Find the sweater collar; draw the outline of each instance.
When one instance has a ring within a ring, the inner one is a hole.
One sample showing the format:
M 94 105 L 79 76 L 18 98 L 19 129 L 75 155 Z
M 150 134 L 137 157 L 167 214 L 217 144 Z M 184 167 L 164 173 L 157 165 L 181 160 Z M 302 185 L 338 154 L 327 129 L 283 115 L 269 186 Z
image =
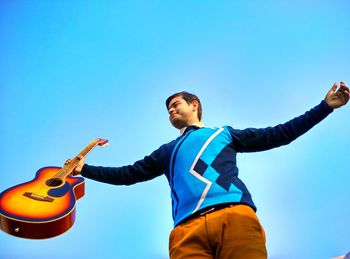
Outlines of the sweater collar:
M 195 128 L 203 128 L 204 126 L 205 125 L 201 122 L 196 122 L 198 123 L 195 123 L 187 127 L 185 127 L 181 129 L 180 130 L 180 135 L 183 135 L 187 129 L 192 127 Z

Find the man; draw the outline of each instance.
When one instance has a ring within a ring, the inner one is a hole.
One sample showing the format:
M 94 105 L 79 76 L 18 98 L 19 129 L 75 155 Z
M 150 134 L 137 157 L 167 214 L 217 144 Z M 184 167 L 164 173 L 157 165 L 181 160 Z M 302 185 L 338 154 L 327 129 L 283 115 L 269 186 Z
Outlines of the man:
M 169 97 L 166 101 L 170 121 L 174 127 L 180 130 L 181 135 L 176 139 L 162 146 L 151 154 L 131 165 L 119 167 L 96 167 L 85 164 L 82 157 L 74 172 L 88 178 L 107 183 L 122 185 L 128 185 L 143 181 L 149 180 L 162 174 L 166 175 L 171 189 L 172 207 L 173 217 L 175 226 L 170 235 L 169 250 L 170 258 L 218 258 L 222 259 L 249 258 L 267 258 L 264 231 L 255 213 L 256 209 L 250 194 L 243 182 L 238 177 L 238 169 L 236 163 L 236 152 L 253 152 L 266 150 L 290 143 L 329 115 L 333 110 L 346 104 L 349 99 L 349 89 L 342 81 L 339 88 L 336 82 L 321 103 L 306 113 L 283 124 L 272 127 L 257 129 L 251 128 L 240 130 L 227 126 L 216 128 L 206 128 L 201 122 L 202 109 L 198 96 L 185 92 L 177 93 Z

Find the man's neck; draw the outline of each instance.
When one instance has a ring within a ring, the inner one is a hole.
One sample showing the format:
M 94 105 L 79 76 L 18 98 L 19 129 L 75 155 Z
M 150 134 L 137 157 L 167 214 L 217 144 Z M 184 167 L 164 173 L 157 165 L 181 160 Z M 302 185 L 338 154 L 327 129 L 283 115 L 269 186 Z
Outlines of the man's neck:
M 181 128 L 180 131 L 180 135 L 182 135 L 189 126 L 197 126 L 202 128 L 203 126 L 204 128 L 204 124 L 201 122 L 196 122 L 186 127 Z

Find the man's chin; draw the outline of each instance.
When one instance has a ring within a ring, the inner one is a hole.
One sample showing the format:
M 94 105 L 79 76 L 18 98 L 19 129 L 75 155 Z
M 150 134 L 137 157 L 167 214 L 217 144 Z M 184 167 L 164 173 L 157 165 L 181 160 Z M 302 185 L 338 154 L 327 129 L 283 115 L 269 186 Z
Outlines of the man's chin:
M 181 129 L 185 127 L 184 123 L 181 121 L 174 119 L 176 120 L 170 120 L 170 121 L 173 126 L 174 127 L 180 130 Z

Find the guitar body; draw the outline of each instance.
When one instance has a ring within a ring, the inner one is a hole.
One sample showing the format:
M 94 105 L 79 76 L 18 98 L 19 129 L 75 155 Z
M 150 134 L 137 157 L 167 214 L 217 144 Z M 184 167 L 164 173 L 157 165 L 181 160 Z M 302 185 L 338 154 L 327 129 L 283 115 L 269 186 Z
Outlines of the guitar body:
M 0 195 L 0 228 L 7 233 L 18 237 L 36 239 L 41 239 L 53 237 L 63 233 L 70 229 L 74 223 L 75 219 L 75 214 L 76 200 L 80 198 L 84 195 L 84 178 L 80 177 L 73 177 L 69 175 L 62 177 L 58 177 L 61 167 L 44 167 L 37 171 L 35 178 L 31 181 L 17 185 L 4 191 Z

